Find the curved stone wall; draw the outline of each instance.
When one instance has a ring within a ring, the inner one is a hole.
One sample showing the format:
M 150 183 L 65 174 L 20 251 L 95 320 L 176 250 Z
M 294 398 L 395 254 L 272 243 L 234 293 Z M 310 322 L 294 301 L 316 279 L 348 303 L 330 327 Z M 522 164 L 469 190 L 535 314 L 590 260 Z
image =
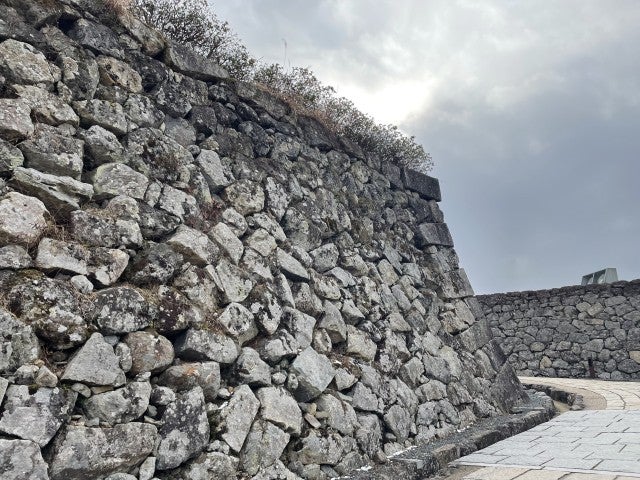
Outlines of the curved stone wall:
M 605 379 L 640 379 L 640 279 L 629 282 L 618 282 L 613 284 L 569 287 L 549 290 L 517 292 L 477 296 L 489 321 L 494 335 L 519 375 L 563 377 L 587 377 L 594 376 Z
M 456 256 L 438 204 L 440 193 L 436 179 L 400 168 L 334 136 L 313 119 L 298 116 L 286 103 L 256 86 L 235 82 L 218 66 L 154 32 L 132 18 L 105 15 L 95 0 L 1 1 L 0 6 L 0 396 L 0 464 L 3 479 L 88 479 L 331 478 L 420 442 L 443 436 L 483 418 L 508 410 L 524 393 L 494 340 Z

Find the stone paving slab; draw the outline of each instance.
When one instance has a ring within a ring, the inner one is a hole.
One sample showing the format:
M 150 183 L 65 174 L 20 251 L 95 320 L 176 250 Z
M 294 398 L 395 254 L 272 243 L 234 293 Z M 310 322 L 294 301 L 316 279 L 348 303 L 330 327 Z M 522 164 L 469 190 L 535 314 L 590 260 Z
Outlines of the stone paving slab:
M 456 463 L 461 464 L 506 465 L 541 468 L 562 468 L 568 471 L 577 470 L 590 470 L 640 474 L 640 433 L 628 430 L 640 420 L 640 411 L 606 411 L 589 411 L 567 412 L 549 421 L 526 432 L 504 440 L 460 459 Z M 569 434 L 565 436 L 565 428 Z
M 576 390 L 592 392 L 605 400 L 606 410 L 591 410 L 569 411 L 516 436 L 503 440 L 456 461 L 452 465 L 474 465 L 483 467 L 464 477 L 463 480 L 619 480 L 640 479 L 640 382 L 612 382 L 588 380 L 527 378 L 523 383 L 539 383 L 561 389 L 564 384 Z

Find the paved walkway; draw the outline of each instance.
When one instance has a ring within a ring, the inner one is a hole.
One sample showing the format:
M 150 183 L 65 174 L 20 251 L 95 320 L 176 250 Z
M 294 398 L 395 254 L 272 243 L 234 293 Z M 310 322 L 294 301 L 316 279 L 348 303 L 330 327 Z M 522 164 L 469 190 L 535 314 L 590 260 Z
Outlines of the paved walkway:
M 640 382 L 614 382 L 580 379 L 528 378 L 522 377 L 521 382 L 543 384 L 584 395 L 586 408 L 603 408 L 599 410 L 572 411 L 561 414 L 550 421 L 453 462 L 453 466 L 468 465 L 479 467 L 474 471 L 467 467 L 460 476 L 450 477 L 466 480 L 624 480 L 640 478 Z

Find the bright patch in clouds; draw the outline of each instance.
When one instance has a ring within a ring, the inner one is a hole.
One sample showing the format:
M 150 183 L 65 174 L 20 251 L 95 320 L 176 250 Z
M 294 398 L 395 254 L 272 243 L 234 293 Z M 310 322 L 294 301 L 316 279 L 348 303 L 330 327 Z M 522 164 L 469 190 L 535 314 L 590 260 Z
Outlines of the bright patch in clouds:
M 393 84 L 385 84 L 373 90 L 367 89 L 355 84 L 343 85 L 337 89 L 338 94 L 351 100 L 360 109 L 371 115 L 378 121 L 385 124 L 401 125 L 410 119 L 428 110 L 437 81 L 415 80 L 406 80 Z

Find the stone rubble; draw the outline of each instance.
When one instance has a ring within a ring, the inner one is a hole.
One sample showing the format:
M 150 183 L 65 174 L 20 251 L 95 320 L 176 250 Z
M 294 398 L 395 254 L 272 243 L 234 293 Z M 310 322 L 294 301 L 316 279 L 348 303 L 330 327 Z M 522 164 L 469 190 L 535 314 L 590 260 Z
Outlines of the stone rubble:
M 209 478 L 325 480 L 345 474 L 417 443 L 449 434 L 482 418 L 508 411 L 524 394 L 493 337 L 457 257 L 439 205 L 439 181 L 363 151 L 258 86 L 236 81 L 215 63 L 165 38 L 128 14 L 118 16 L 84 0 L 8 0 L 1 3 L 0 42 L 0 297 L 0 464 L 2 479 L 204 480 Z M 591 351 L 613 348 L 610 343 L 590 341 Z

